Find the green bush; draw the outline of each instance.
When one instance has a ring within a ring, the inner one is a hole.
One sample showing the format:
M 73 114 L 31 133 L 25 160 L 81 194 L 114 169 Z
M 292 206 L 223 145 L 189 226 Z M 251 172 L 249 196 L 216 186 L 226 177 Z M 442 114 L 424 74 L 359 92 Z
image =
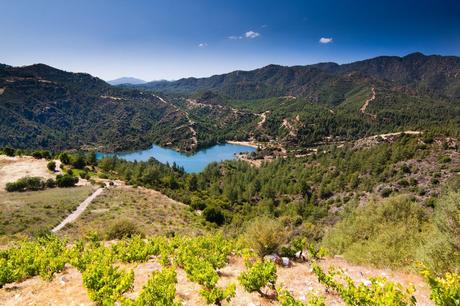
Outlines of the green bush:
M 366 206 L 357 208 L 344 216 L 342 220 L 336 224 L 324 236 L 323 245 L 334 254 L 343 254 L 345 258 L 354 262 L 394 268 L 401 267 L 407 267 L 415 261 L 417 248 L 424 240 L 429 229 L 428 215 L 420 205 L 404 196 L 398 196 L 385 199 L 378 202 L 370 202 Z
M 444 164 L 448 163 L 452 161 L 451 157 L 447 156 L 442 156 L 439 158 L 439 162 L 443 164 Z
M 65 175 L 57 175 L 56 178 L 56 185 L 59 187 L 71 187 L 75 186 L 78 181 L 79 181 L 78 177 L 68 174 L 63 174 Z
M 224 224 L 225 220 L 225 217 L 221 209 L 214 207 L 208 207 L 204 209 L 203 214 L 204 217 L 206 221 L 214 223 L 218 225 L 220 225 Z
M 133 237 L 137 235 L 142 235 L 142 234 L 140 230 L 136 224 L 129 220 L 121 220 L 112 224 L 109 228 L 106 235 L 108 239 L 112 240 L 117 239 L 129 238 Z
M 56 187 L 56 181 L 54 179 L 50 178 L 47 180 L 46 180 L 45 184 L 47 188 L 52 188 Z
M 432 229 L 426 240 L 426 243 L 422 244 L 417 250 L 418 259 L 429 269 L 437 274 L 441 274 L 447 272 L 453 272 L 460 273 L 460 192 L 451 191 L 444 195 L 436 202 L 434 222 Z
M 7 183 L 6 186 L 6 191 L 10 192 L 35 191 L 44 189 L 46 185 L 44 181 L 41 177 L 31 177 L 28 176 L 21 178 L 14 182 Z
M 249 226 L 248 226 L 244 235 L 246 241 L 249 247 L 261 257 L 277 252 L 281 245 L 285 244 L 287 235 L 282 223 L 277 220 L 266 217 L 260 217 L 250 221 Z
M 47 165 L 48 170 L 49 170 L 53 172 L 56 170 L 56 162 L 54 161 L 49 161 Z
M 1 151 L 6 155 L 11 157 L 15 156 L 15 150 L 11 148 L 7 147 L 3 147 Z
M 63 152 L 59 154 L 59 160 L 60 160 L 62 164 L 67 165 L 71 164 L 70 163 L 70 159 L 69 155 L 65 152 Z
M 86 161 L 83 155 L 81 154 L 79 154 L 75 156 L 72 156 L 71 160 L 71 164 L 74 168 L 79 169 L 83 169 L 86 165 Z
M 45 150 L 35 150 L 37 151 L 32 152 L 32 156 L 37 159 L 45 158 L 46 159 L 50 159 L 51 157 L 51 153 L 49 151 Z

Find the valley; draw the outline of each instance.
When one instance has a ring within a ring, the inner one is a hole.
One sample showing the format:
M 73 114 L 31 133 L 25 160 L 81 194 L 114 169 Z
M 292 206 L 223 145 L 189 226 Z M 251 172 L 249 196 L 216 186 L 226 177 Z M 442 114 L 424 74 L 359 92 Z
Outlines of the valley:
M 1 2 L 0 105 L 0 306 L 48 305 L 115 306 L 460 306 L 460 0 L 423 1 L 360 1 L 338 0 L 308 1 L 243 0 L 221 1 L 170 1 L 18 0 Z
M 411 54 L 404 57 L 381 57 L 344 65 L 330 63 L 290 67 L 272 65 L 252 71 L 234 72 L 208 78 L 113 86 L 87 74 L 65 72 L 42 64 L 22 67 L 0 66 L 0 212 L 0 298 L 11 306 L 27 303 L 147 305 L 145 292 L 168 298 L 167 306 L 179 300 L 186 305 L 386 305 L 383 295 L 394 304 L 445 305 L 433 299 L 438 284 L 455 288 L 460 266 L 457 219 L 460 181 L 459 121 L 460 113 L 458 83 L 454 73 L 460 69 L 459 58 Z M 455 295 L 449 293 L 442 298 L 453 299 Z M 365 302 L 357 302 L 361 293 Z

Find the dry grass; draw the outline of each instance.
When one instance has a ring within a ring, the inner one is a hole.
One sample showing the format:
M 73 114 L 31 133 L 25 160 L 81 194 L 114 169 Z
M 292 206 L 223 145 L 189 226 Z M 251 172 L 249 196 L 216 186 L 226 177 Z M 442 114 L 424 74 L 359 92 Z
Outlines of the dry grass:
M 141 232 L 147 235 L 164 234 L 173 232 L 184 234 L 192 234 L 200 232 L 204 230 L 200 222 L 200 218 L 190 211 L 186 205 L 175 201 L 156 191 L 142 188 L 135 188 L 124 186 L 106 190 L 106 191 L 92 202 L 84 213 L 75 222 L 67 225 L 59 234 L 71 238 L 78 238 L 91 232 L 96 232 L 104 235 L 111 225 L 122 219 L 130 221 L 138 226 Z
M 20 192 L 9 193 L 4 191 L 0 191 L 0 241 L 5 242 L 10 238 L 24 234 L 30 234 L 45 230 L 49 230 L 55 226 L 77 207 L 79 203 L 92 193 L 93 188 L 88 185 L 83 187 L 46 189 L 42 191 Z

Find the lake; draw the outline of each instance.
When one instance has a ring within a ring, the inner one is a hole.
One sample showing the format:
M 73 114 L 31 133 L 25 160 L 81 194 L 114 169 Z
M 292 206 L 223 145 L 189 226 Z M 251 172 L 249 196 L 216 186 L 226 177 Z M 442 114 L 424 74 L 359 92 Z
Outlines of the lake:
M 183 167 L 186 172 L 192 173 L 201 171 L 209 164 L 213 162 L 219 162 L 225 160 L 236 159 L 235 154 L 242 152 L 252 152 L 256 150 L 256 148 L 237 144 L 226 143 L 199 150 L 194 155 L 187 155 L 172 149 L 161 147 L 155 144 L 150 149 L 127 152 L 105 153 L 97 153 L 97 158 L 99 159 L 105 156 L 115 156 L 130 161 L 146 161 L 152 157 L 161 162 L 172 164 L 174 162 L 179 166 Z

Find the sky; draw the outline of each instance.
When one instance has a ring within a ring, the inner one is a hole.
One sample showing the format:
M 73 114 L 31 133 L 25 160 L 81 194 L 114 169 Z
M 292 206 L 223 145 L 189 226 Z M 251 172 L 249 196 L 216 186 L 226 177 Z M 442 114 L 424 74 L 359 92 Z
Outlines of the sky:
M 250 70 L 270 64 L 301 65 L 332 61 L 339 63 L 346 63 L 382 55 L 404 55 L 417 51 L 427 54 L 460 55 L 460 0 L 324 0 L 320 1 L 226 0 L 130 0 L 0 0 L 0 63 L 18 66 L 42 63 L 64 70 L 76 72 L 87 72 L 106 80 L 127 76 L 140 78 L 145 80 L 176 79 L 193 76 L 202 77 L 238 70 Z

